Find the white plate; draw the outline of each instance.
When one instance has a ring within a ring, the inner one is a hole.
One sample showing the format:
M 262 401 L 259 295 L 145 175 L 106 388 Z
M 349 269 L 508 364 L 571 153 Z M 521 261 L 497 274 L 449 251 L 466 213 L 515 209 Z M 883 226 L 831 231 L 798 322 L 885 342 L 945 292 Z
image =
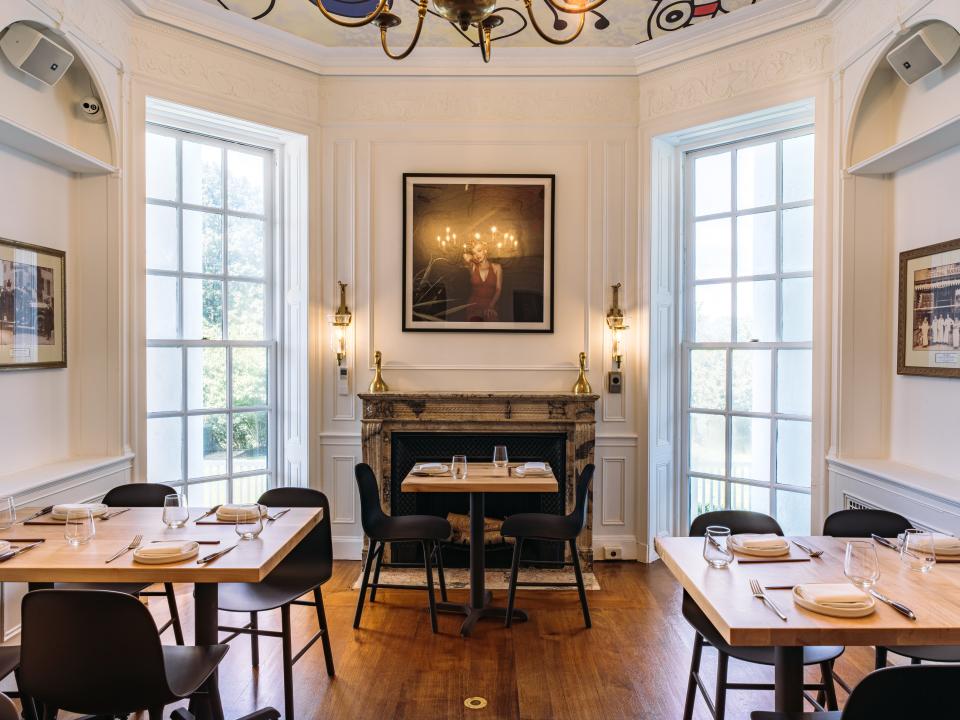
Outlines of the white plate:
M 795 586 L 792 592 L 794 603 L 803 608 L 819 614 L 835 617 L 844 618 L 854 618 L 867 616 L 875 612 L 875 601 L 872 596 L 868 596 L 869 606 L 861 608 L 841 608 L 817 604 L 802 597 L 797 590 L 799 586 Z
M 443 464 L 438 467 L 422 469 L 420 465 L 415 465 L 411 472 L 412 475 L 425 476 L 442 475 L 449 472 L 449 466 Z
M 777 557 L 789 555 L 790 551 L 789 543 L 782 548 L 746 548 L 740 545 L 734 540 L 732 535 L 727 542 L 729 548 L 734 551 L 746 555 L 761 557 Z
M 524 470 L 523 466 L 518 466 L 513 469 L 514 474 L 519 477 L 552 477 L 553 473 L 549 465 L 543 470 Z
M 184 561 L 196 557 L 199 552 L 199 544 L 195 542 L 190 543 L 190 549 L 186 552 L 160 556 L 145 557 L 140 554 L 140 548 L 134 550 L 133 555 L 134 561 L 141 564 L 149 564 L 153 565 L 160 564 L 170 564 Z

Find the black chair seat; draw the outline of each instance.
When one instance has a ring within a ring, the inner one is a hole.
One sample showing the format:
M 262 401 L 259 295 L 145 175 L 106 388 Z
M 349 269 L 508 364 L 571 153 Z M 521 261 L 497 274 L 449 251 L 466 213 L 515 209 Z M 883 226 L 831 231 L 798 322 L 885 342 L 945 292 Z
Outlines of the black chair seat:
M 505 537 L 521 537 L 533 539 L 564 541 L 578 537 L 580 529 L 576 517 L 544 514 L 545 513 L 519 513 L 505 519 L 501 529 L 501 535 Z
M 135 596 L 139 594 L 152 585 L 152 583 L 54 583 L 54 589 L 83 590 L 107 590 Z
M 912 659 L 924 661 L 954 663 L 960 663 L 960 646 L 954 645 L 948 646 L 890 646 L 885 648 L 890 652 Z
M 2 646 L 0 649 L 0 679 L 4 678 L 14 671 L 18 666 L 20 662 L 20 646 Z
M 219 644 L 208 646 L 163 646 L 163 659 L 169 688 L 177 696 L 170 701 L 188 697 L 198 690 L 214 671 L 229 649 L 227 645 Z
M 405 516 L 387 516 L 372 524 L 367 533 L 370 538 L 379 541 L 420 541 L 425 540 L 442 541 L 448 539 L 451 533 L 450 523 L 444 518 L 427 515 L 409 515 Z
M 272 610 L 288 604 L 308 593 L 318 586 L 316 582 L 289 583 L 273 581 L 269 578 L 260 583 L 228 583 L 220 584 L 218 605 L 221 610 L 232 612 L 258 612 Z
M 751 720 L 841 720 L 842 716 L 842 712 L 838 711 L 820 712 L 792 712 L 755 711 L 751 713 Z

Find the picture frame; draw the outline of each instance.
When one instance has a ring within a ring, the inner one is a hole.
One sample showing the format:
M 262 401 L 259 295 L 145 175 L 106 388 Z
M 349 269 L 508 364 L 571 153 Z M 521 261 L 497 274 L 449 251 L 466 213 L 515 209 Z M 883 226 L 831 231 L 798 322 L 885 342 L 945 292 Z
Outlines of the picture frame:
M 403 200 L 402 327 L 404 332 L 516 333 L 552 333 L 554 329 L 554 263 L 556 176 L 551 174 L 485 174 L 407 173 L 403 174 Z
M 65 252 L 61 250 L 0 238 L 0 371 L 67 367 L 66 288 L 66 269 Z
M 898 347 L 897 373 L 901 375 L 960 378 L 960 238 L 900 253 L 899 260 Z

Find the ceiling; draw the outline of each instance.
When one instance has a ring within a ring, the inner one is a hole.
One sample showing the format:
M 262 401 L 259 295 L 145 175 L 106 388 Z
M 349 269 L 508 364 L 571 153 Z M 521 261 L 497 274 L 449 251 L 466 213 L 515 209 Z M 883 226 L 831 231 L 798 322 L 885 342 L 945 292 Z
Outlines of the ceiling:
M 574 46 L 618 48 L 629 47 L 656 37 L 733 12 L 741 11 L 766 0 L 609 0 L 594 14 L 588 15 L 587 26 Z M 371 25 L 359 28 L 342 28 L 324 18 L 310 0 L 276 0 L 273 10 L 259 21 L 327 47 L 367 47 L 379 44 L 378 29 Z M 438 17 L 427 16 L 419 46 L 467 47 L 471 44 L 455 27 Z M 404 20 L 400 27 L 390 31 L 391 46 L 395 49 L 404 47 L 412 34 L 417 15 L 416 0 L 393 0 L 394 10 Z M 542 27 L 553 36 L 562 37 L 570 34 L 575 25 L 575 17 L 561 15 L 554 18 L 545 0 L 534 0 L 534 10 Z M 494 36 L 520 30 L 526 21 L 523 0 L 500 0 L 497 4 L 505 21 Z M 249 17 L 254 17 L 269 8 L 271 0 L 203 0 L 215 6 L 226 5 L 230 10 Z M 325 7 L 331 10 L 338 5 L 346 12 L 361 15 L 376 5 L 376 0 L 326 0 Z M 511 37 L 505 38 L 498 44 L 518 47 L 547 45 L 531 27 Z M 565 22 L 565 29 L 553 29 L 555 24 L 562 26 Z

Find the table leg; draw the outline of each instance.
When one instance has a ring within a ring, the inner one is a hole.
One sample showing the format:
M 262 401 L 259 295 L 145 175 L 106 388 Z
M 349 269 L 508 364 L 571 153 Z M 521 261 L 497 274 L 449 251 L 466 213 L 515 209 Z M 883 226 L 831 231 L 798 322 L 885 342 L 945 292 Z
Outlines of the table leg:
M 779 712 L 800 712 L 803 708 L 803 648 L 795 646 L 777 646 L 775 650 L 775 710 Z
M 195 645 L 200 646 L 217 644 L 219 639 L 218 624 L 218 585 L 214 583 L 196 583 L 194 589 L 195 621 Z M 217 671 L 214 672 L 206 683 L 205 690 L 208 694 L 208 702 L 202 702 L 195 700 L 190 701 L 190 711 L 199 719 L 223 720 L 223 714 L 219 692 Z

